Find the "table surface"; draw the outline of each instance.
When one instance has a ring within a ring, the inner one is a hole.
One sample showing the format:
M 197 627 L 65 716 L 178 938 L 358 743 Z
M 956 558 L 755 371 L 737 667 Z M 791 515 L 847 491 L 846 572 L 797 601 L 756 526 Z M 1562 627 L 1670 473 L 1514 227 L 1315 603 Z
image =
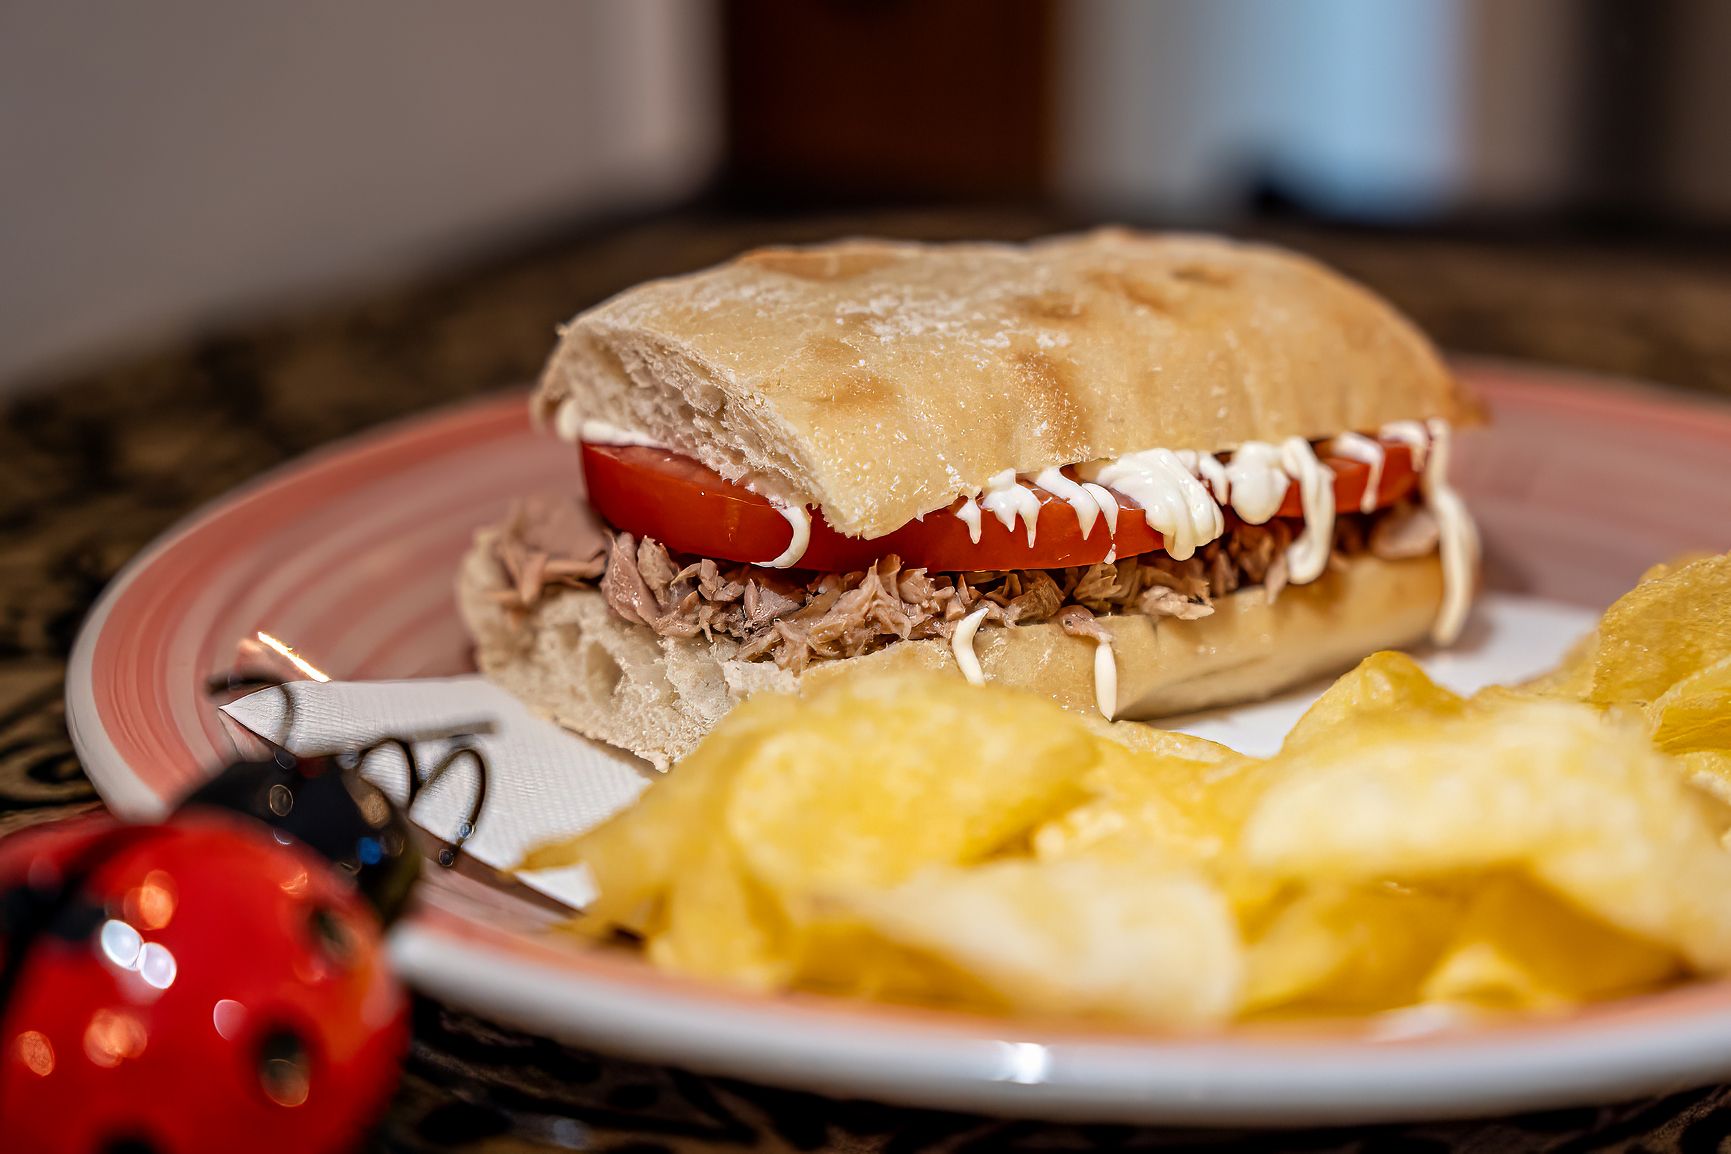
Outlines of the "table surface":
M 636 280 L 702 266 L 749 245 L 865 232 L 924 237 L 1032 235 L 1068 223 L 1041 212 L 982 210 L 786 220 L 747 219 L 694 211 L 590 233 L 446 278 L 176 346 L 28 393 L 0 408 L 0 833 L 99 805 L 69 745 L 61 704 L 66 657 L 83 614 L 118 567 L 176 519 L 255 474 L 327 441 L 402 415 L 532 379 L 549 347 L 555 323 Z M 838 1101 L 609 1059 L 520 1034 L 423 999 L 415 1004 L 415 1040 L 401 1089 L 373 1144 L 377 1150 L 507 1154 L 576 1149 L 935 1151 L 1143 1149 L 1709 1150 L 1731 1139 L 1731 1088 L 1690 1091 L 1669 1098 L 1480 1122 L 1267 1134 L 1041 1125 Z M 1258 232 L 1312 251 L 1386 292 L 1450 349 L 1542 360 L 1731 396 L 1731 259 L 1696 245 L 1574 242 L 1528 235 L 1429 237 L 1263 226 Z

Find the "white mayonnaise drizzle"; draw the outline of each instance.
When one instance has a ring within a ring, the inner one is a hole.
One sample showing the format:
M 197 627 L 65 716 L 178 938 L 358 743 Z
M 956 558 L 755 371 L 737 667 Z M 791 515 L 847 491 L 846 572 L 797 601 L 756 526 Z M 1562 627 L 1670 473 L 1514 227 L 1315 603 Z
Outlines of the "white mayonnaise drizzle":
M 1162 534 L 1165 550 L 1178 561 L 1190 558 L 1198 547 L 1218 538 L 1225 529 L 1221 509 L 1204 486 L 1171 449 L 1152 449 L 1124 456 L 1112 461 L 1084 466 L 1090 480 L 1121 492 L 1138 503 L 1149 526 Z
M 1117 691 L 1117 669 L 1112 642 L 1108 640 L 1096 640 L 1094 660 L 1094 682 L 1097 709 L 1108 720 L 1112 720 L 1115 714 Z
M 560 407 L 555 417 L 555 432 L 562 439 L 573 442 L 580 441 L 591 444 L 618 446 L 638 446 L 661 448 L 666 446 L 644 434 L 598 419 L 582 419 L 576 410 L 574 401 L 568 399 Z
M 983 685 L 985 679 L 974 648 L 975 635 L 990 607 L 980 607 L 959 621 L 951 634 L 951 648 L 958 666 L 967 681 L 975 685 Z
M 1040 503 L 1033 491 L 1020 483 L 1013 469 L 1005 469 L 988 479 L 986 491 L 978 503 L 985 510 L 993 514 L 1006 529 L 1013 531 L 1018 517 L 1024 520 L 1029 548 L 1035 544 Z
M 1385 452 L 1380 442 L 1353 432 L 1345 432 L 1336 436 L 1325 444 L 1325 452 L 1329 455 L 1362 462 L 1368 466 L 1366 485 L 1360 504 L 1360 512 L 1368 514 L 1375 510 L 1385 461 Z
M 1193 450 L 1178 450 L 1177 457 L 1191 473 L 1208 485 L 1216 502 L 1224 507 L 1230 503 L 1231 485 L 1225 464 L 1214 455 Z
M 1422 492 L 1439 528 L 1439 542 L 1444 582 L 1443 598 L 1431 637 L 1437 644 L 1448 645 L 1458 638 L 1468 613 L 1480 548 L 1477 530 L 1464 502 L 1448 482 L 1447 473 L 1451 451 L 1452 433 L 1447 421 L 1433 419 L 1427 423 L 1429 436 L 1427 457 L 1421 479 Z
M 809 511 L 803 503 L 788 502 L 769 496 L 771 502 L 781 516 L 788 521 L 792 529 L 792 536 L 786 549 L 774 559 L 755 563 L 764 567 L 777 568 L 790 568 L 797 564 L 809 545 L 812 519 Z
M 1082 487 L 1095 502 L 1101 515 L 1105 518 L 1109 535 L 1115 535 L 1120 509 L 1119 505 L 1114 495 L 1103 486 L 1090 482 L 1083 482 Z
M 1035 486 L 1053 494 L 1066 502 L 1075 512 L 1082 539 L 1087 539 L 1102 511 L 1101 503 L 1090 490 L 1099 487 L 1080 484 L 1066 476 L 1057 468 L 1047 468 L 1039 473 L 1032 482 Z M 1115 532 L 1116 514 L 1116 503 L 1114 500 L 1109 533 Z
M 977 545 L 981 537 L 981 511 L 973 496 L 967 496 L 960 508 L 956 509 L 954 515 L 967 526 L 971 543 Z
M 1380 438 L 1407 445 L 1411 449 L 1413 470 L 1421 472 L 1425 469 L 1431 438 L 1425 422 L 1417 420 L 1402 420 L 1385 424 L 1379 431 Z
M 1120 508 L 1115 496 L 1101 485 L 1084 481 L 1082 487 L 1096 502 L 1107 523 L 1109 547 L 1103 561 L 1109 565 L 1117 560 L 1115 537 Z
M 1282 469 L 1300 486 L 1304 528 L 1286 549 L 1290 580 L 1294 584 L 1306 584 L 1318 578 L 1326 568 L 1333 545 L 1335 512 L 1332 470 L 1320 462 L 1308 441 L 1297 436 L 1286 439 L 1281 446 Z
M 569 443 L 574 443 L 580 440 L 583 421 L 581 410 L 574 399 L 568 398 L 559 404 L 554 414 L 553 427 L 556 437 Z
M 1252 441 L 1239 445 L 1224 468 L 1229 484 L 1231 507 L 1246 524 L 1260 525 L 1271 519 L 1281 507 L 1290 479 L 1282 466 L 1282 454 L 1276 446 L 1262 442 Z
M 1084 541 L 1103 517 L 1109 538 L 1115 538 L 1121 508 L 1112 488 L 1135 500 L 1173 558 L 1183 560 L 1224 532 L 1223 507 L 1229 507 L 1247 524 L 1263 524 L 1279 511 L 1290 483 L 1298 483 L 1305 527 L 1287 550 L 1289 580 L 1296 585 L 1313 581 L 1325 571 L 1332 548 L 1335 513 L 1332 474 L 1305 439 L 1293 436 L 1279 445 L 1251 441 L 1239 445 L 1225 462 L 1210 453 L 1151 449 L 1077 467 L 1085 481 L 1074 481 L 1057 468 L 1047 468 L 1027 483 L 1009 469 L 990 477 L 984 495 L 966 497 L 953 514 L 967 525 L 971 543 L 980 543 L 983 507 L 1012 531 L 1018 518 L 1025 522 L 1029 547 L 1035 545 L 1040 502 L 1034 488 L 1050 491 L 1074 509 Z M 1468 613 L 1480 548 L 1476 527 L 1461 498 L 1447 481 L 1452 431 L 1445 420 L 1390 422 L 1377 431 L 1380 439 L 1408 446 L 1425 500 L 1438 521 L 1444 580 L 1443 601 L 1431 635 L 1438 644 L 1456 640 Z M 644 434 L 597 419 L 584 419 L 574 399 L 568 398 L 554 411 L 553 430 L 564 441 L 608 445 L 666 447 Z M 1386 455 L 1378 440 L 1345 431 L 1324 444 L 1325 453 L 1363 462 L 1370 467 L 1360 511 L 1374 512 Z M 768 497 L 793 531 L 789 544 L 777 557 L 756 564 L 773 568 L 795 567 L 809 547 L 812 515 L 804 503 Z M 985 613 L 981 609 L 959 622 L 951 638 L 958 662 L 969 681 L 983 681 L 971 643 Z M 1100 643 L 1096 655 L 1096 690 L 1102 713 L 1109 718 L 1116 691 L 1116 660 L 1109 643 Z M 1110 544 L 1105 561 L 1116 561 L 1115 544 Z

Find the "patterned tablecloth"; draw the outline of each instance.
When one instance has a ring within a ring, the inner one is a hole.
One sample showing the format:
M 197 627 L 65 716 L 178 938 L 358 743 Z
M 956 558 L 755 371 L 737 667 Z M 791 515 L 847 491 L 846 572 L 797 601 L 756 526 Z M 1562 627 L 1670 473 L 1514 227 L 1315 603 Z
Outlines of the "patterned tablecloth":
M 65 659 L 83 614 L 117 568 L 177 518 L 254 474 L 325 442 L 394 417 L 533 378 L 558 320 L 639 279 L 703 265 L 751 244 L 843 234 L 1018 236 L 1049 230 L 1049 217 L 998 212 L 772 222 L 685 215 L 608 230 L 446 280 L 177 347 L 31 392 L 0 408 L 0 832 L 98 805 L 65 735 L 61 703 Z M 404 1085 L 376 1140 L 378 1149 L 496 1154 L 568 1149 L 935 1151 L 1142 1149 L 1714 1150 L 1731 1139 L 1731 1104 L 1723 1087 L 1607 1108 L 1570 1110 L 1485 1122 L 1264 1134 L 1041 1125 L 832 1100 L 608 1059 L 517 1033 L 422 999 Z M 1731 395 L 1731 261 L 1700 252 L 1569 244 L 1529 239 L 1414 238 L 1275 228 L 1275 237 L 1308 248 L 1387 292 L 1450 348 L 1547 360 Z

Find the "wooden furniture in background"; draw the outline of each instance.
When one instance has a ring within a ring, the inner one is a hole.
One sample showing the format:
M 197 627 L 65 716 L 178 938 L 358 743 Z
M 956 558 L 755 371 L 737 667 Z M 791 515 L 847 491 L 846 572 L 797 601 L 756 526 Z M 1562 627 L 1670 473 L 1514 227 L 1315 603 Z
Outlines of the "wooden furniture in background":
M 730 193 L 762 204 L 1033 196 L 1047 188 L 1052 152 L 1056 8 L 1051 0 L 726 0 L 722 23 L 726 158 L 723 180 Z

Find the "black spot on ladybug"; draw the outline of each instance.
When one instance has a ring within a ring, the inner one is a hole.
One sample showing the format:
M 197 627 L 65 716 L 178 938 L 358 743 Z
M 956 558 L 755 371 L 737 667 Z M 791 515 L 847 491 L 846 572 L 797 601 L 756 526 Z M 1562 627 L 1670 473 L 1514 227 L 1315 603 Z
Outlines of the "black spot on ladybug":
M 36 926 L 42 920 L 47 896 L 43 892 L 27 884 L 20 884 L 0 890 L 0 938 L 19 937 Z
M 48 932 L 66 941 L 85 941 L 91 939 L 110 913 L 101 905 L 85 900 L 73 899 L 57 909 L 47 927 Z
M 346 968 L 352 964 L 355 952 L 355 942 L 345 923 L 329 908 L 321 906 L 313 909 L 309 915 L 308 923 L 315 946 L 336 965 Z
M 257 1068 L 261 1089 L 272 1102 L 285 1107 L 296 1107 L 305 1103 L 311 1091 L 312 1062 L 308 1047 L 298 1032 L 285 1027 L 277 1027 L 262 1038 L 258 1049 Z
M 145 1138 L 137 1136 L 125 1136 L 109 1139 L 99 1149 L 99 1154 L 158 1154 L 158 1147 Z

